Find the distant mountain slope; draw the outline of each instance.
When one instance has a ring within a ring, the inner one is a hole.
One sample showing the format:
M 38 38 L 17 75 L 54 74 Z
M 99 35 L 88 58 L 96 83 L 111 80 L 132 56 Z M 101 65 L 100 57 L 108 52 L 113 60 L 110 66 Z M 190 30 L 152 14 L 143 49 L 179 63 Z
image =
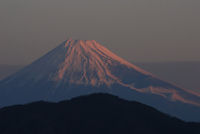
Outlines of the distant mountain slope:
M 0 64 L 0 80 L 1 80 L 9 76 L 9 75 L 13 75 L 11 74 L 18 72 L 16 71 L 20 71 L 18 70 L 22 68 L 25 66 L 19 65 L 6 65 Z
M 199 82 L 200 76 L 200 61 L 184 61 L 180 62 L 142 62 L 133 63 L 144 69 L 151 72 L 159 77 L 177 84 L 185 88 L 190 89 L 195 91 L 200 92 L 200 86 Z
M 133 61 L 134 64 L 156 75 L 161 78 L 172 82 L 185 88 L 190 89 L 195 91 L 200 92 L 200 86 L 199 82 L 200 76 L 200 61 L 184 61 L 178 62 L 180 61 L 174 62 L 135 62 Z M 1 80 L 14 73 L 20 69 L 24 67 L 25 66 L 19 65 L 1 65 L 0 63 L 0 80 Z
M 186 120 L 200 120 L 200 94 L 179 87 L 168 82 L 162 80 L 150 73 L 132 64 L 116 55 L 94 40 L 73 40 L 71 39 L 64 42 L 54 49 L 20 71 L 1 81 L 0 82 L 0 107 L 16 104 L 22 104 L 42 100 L 52 101 L 54 102 L 92 93 L 108 93 L 122 97 L 129 100 L 135 100 L 155 107 L 162 111 L 182 118 Z
M 199 82 L 200 76 L 200 61 L 182 61 L 172 62 L 174 61 L 166 62 L 135 62 L 133 61 L 134 64 L 156 75 L 161 78 L 172 82 L 185 88 L 190 89 L 195 91 L 200 92 L 200 86 Z M 0 80 L 1 80 L 18 71 L 26 65 L 6 65 L 0 64 Z
M 121 99 L 117 97 L 106 94 L 92 94 L 94 95 L 85 96 L 76 98 L 69 101 L 65 101 L 57 103 L 39 102 L 23 105 L 14 106 L 0 109 L 0 133 L 3 134 L 81 134 L 79 133 L 86 134 L 200 134 L 200 124 L 196 123 L 186 123 L 178 119 L 173 118 L 154 109 L 148 106 L 135 102 L 126 101 Z

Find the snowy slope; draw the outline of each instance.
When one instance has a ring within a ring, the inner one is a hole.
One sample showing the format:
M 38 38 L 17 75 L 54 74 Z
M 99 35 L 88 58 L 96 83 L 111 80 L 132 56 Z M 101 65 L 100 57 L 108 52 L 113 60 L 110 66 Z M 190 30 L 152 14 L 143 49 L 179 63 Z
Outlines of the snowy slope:
M 156 101 L 163 100 L 174 104 L 178 103 L 190 105 L 196 107 L 200 107 L 200 95 L 185 89 L 180 88 L 167 82 L 163 81 L 151 74 L 119 57 L 95 41 L 93 40 L 67 40 L 57 47 L 30 65 L 0 82 L 0 104 L 1 106 L 31 102 L 41 100 L 57 101 L 95 92 L 106 92 L 120 96 L 124 98 L 136 100 L 158 107 L 154 99 L 158 98 Z M 159 109 L 162 109 L 159 104 Z

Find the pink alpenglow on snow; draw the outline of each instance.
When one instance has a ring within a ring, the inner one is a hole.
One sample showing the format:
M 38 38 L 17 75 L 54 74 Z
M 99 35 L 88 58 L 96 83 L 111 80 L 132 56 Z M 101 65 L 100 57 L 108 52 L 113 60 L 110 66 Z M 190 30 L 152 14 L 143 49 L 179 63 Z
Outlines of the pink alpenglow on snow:
M 151 106 L 153 106 L 165 112 L 182 117 L 182 118 L 195 120 L 197 115 L 199 118 L 200 108 L 200 94 L 177 86 L 173 84 L 160 79 L 152 74 L 136 66 L 121 58 L 94 40 L 76 40 L 70 39 L 65 41 L 57 47 L 31 64 L 20 71 L 1 81 L 0 84 L 0 107 L 6 105 L 21 104 L 40 100 L 57 101 L 68 99 L 78 96 L 94 93 L 109 93 L 130 100 L 135 100 Z M 184 115 L 181 110 L 190 111 Z M 188 115 L 192 115 L 191 119 Z M 196 115 L 194 114 L 195 109 L 196 111 Z M 175 111 L 174 108 L 178 108 Z
M 128 83 L 115 74 L 117 73 L 113 71 L 113 67 L 118 66 L 124 66 L 128 70 L 133 70 L 138 73 L 135 74 L 140 76 L 145 76 L 152 81 L 159 80 L 157 77 L 146 71 L 136 66 L 121 58 L 103 46 L 98 43 L 94 40 L 73 40 L 71 39 L 66 41 L 63 49 L 66 49 L 65 54 L 65 59 L 61 64 L 60 62 L 59 68 L 56 75 L 55 74 L 54 80 L 58 82 L 61 81 L 71 84 L 83 85 L 87 86 L 88 85 L 96 87 L 103 85 L 110 87 L 114 84 L 118 84 L 139 92 L 155 94 L 163 97 L 168 98 L 173 101 L 180 101 L 182 102 L 200 106 L 200 97 L 198 93 L 189 90 L 178 88 L 178 86 L 170 87 L 165 87 L 154 85 L 150 85 L 144 88 L 139 88 L 135 86 L 134 81 L 132 83 Z M 136 75 L 131 77 L 137 77 Z M 195 101 L 197 98 L 197 102 Z
M 123 59 L 119 57 L 98 43 L 94 40 L 71 40 L 71 39 L 66 41 L 65 45 L 66 51 L 66 56 L 65 60 L 62 64 L 61 62 L 60 68 L 56 77 L 56 81 L 57 80 L 65 79 L 65 75 L 68 75 L 67 79 L 68 78 L 69 78 L 68 82 L 74 84 L 90 84 L 94 86 L 96 85 L 97 86 L 102 84 L 106 84 L 108 86 L 115 82 L 120 82 L 119 78 L 115 77 L 111 72 L 109 66 L 109 64 L 113 64 L 116 62 L 126 65 L 129 68 L 131 68 L 140 72 L 147 75 L 151 75 L 151 74 L 137 67 Z M 78 73 L 76 72 L 82 73 L 81 77 L 74 76 Z

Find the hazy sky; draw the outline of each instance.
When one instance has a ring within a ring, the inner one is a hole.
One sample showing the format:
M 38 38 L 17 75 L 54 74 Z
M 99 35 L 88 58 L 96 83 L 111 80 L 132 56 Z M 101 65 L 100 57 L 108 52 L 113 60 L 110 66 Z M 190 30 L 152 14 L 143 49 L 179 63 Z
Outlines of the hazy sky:
M 191 61 L 200 60 L 200 0 L 0 0 L 0 64 L 27 64 L 39 57 L 65 40 L 70 37 L 77 39 L 92 39 L 96 40 L 119 55 L 130 61 Z

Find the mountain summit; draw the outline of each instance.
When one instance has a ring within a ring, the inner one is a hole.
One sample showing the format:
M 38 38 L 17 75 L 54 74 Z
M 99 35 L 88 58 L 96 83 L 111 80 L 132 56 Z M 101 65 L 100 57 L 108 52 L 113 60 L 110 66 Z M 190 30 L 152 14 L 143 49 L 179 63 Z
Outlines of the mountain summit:
M 191 119 L 188 115 L 188 113 L 180 113 L 179 110 L 183 110 L 182 107 L 194 111 L 199 115 L 200 103 L 200 95 L 185 89 L 180 88 L 167 82 L 163 81 L 151 74 L 119 57 L 98 43 L 94 40 L 73 40 L 71 39 L 66 41 L 42 57 L 20 71 L 1 81 L 0 84 L 0 106 L 4 106 L 16 104 L 21 104 L 40 100 L 57 101 L 91 93 L 101 92 L 113 94 L 129 100 L 136 100 L 155 107 L 161 110 L 184 118 Z M 177 110 L 173 111 L 176 106 Z
M 124 60 L 113 53 L 98 43 L 94 40 L 67 40 L 64 46 L 65 52 L 65 57 L 64 61 L 60 64 L 55 77 L 55 80 L 64 82 L 70 84 L 86 85 L 97 86 L 97 87 L 103 85 L 108 86 L 108 87 L 115 83 L 121 83 L 121 81 L 112 71 L 112 67 L 120 65 L 123 65 L 130 69 L 132 68 L 133 69 L 139 72 L 145 74 L 149 74 L 143 70 Z

